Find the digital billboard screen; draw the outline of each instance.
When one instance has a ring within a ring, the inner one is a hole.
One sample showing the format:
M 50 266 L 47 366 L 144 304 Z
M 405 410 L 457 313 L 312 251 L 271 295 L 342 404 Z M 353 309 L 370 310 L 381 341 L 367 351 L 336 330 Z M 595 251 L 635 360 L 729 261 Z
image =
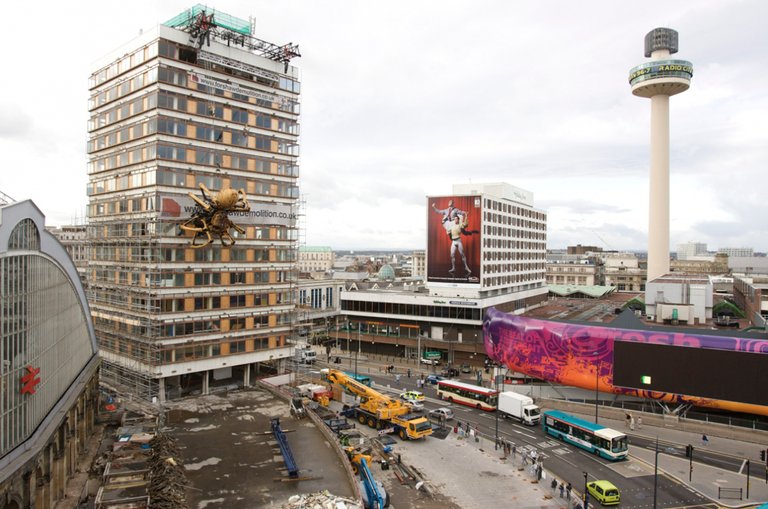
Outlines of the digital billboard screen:
M 762 353 L 736 351 L 657 344 L 629 341 L 614 341 L 614 375 L 613 384 L 618 387 L 624 387 L 662 393 L 671 393 L 766 406 L 768 402 L 768 394 L 764 389 L 768 380 L 765 369 L 767 357 Z
M 482 200 L 480 196 L 427 197 L 427 281 L 434 283 L 468 284 L 479 285 L 480 275 Z

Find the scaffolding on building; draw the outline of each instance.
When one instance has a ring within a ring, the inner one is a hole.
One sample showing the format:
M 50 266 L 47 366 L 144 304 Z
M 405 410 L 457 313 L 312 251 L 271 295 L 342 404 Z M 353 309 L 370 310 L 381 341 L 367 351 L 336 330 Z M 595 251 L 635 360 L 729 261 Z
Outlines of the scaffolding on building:
M 278 45 L 253 37 L 254 26 L 253 21 L 249 22 L 205 6 L 200 3 L 164 23 L 165 26 L 178 28 L 190 34 L 189 45 L 199 49 L 206 43 L 210 46 L 210 39 L 218 40 L 228 45 L 238 45 L 268 59 L 285 64 L 286 68 L 293 57 L 301 57 L 298 46 L 291 43 Z
M 158 261 L 159 240 L 156 229 L 157 221 L 145 211 L 89 220 L 86 238 L 89 244 L 90 252 L 85 285 L 100 349 L 114 353 L 118 358 L 104 358 L 100 380 L 101 384 L 116 393 L 129 395 L 139 400 L 151 401 L 158 396 L 158 381 L 153 379 L 151 366 L 160 361 L 160 348 L 156 342 L 162 332 L 162 323 L 153 317 L 161 310 L 155 282 L 159 280 L 161 271 Z M 103 229 L 113 232 L 116 225 L 126 225 L 121 236 L 105 236 Z M 103 272 L 112 272 L 111 280 L 102 280 Z M 120 273 L 119 283 L 115 283 L 114 272 Z M 131 195 L 134 199 L 148 196 L 152 193 L 141 195 Z M 139 225 L 140 231 L 134 232 L 135 225 Z M 139 275 L 139 281 L 134 281 L 134 274 Z

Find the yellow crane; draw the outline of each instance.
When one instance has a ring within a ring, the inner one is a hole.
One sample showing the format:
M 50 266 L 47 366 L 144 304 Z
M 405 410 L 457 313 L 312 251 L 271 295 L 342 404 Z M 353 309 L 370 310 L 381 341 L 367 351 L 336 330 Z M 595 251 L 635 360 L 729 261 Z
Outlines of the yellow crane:
M 341 385 L 360 398 L 360 405 L 354 408 L 355 415 L 361 424 L 366 424 L 370 427 L 377 429 L 386 429 L 390 428 L 404 440 L 422 438 L 432 434 L 431 422 L 422 416 L 413 414 L 411 405 L 378 392 L 358 382 L 344 372 L 330 369 L 328 373 L 328 380 L 333 383 Z

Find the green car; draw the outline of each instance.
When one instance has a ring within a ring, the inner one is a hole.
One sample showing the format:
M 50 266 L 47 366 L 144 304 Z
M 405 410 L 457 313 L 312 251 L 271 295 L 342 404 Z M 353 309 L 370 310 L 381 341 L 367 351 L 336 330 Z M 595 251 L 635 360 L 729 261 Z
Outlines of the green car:
M 620 500 L 620 494 L 618 488 L 608 481 L 602 480 L 598 480 L 587 484 L 589 494 L 603 505 L 610 505 L 619 504 Z

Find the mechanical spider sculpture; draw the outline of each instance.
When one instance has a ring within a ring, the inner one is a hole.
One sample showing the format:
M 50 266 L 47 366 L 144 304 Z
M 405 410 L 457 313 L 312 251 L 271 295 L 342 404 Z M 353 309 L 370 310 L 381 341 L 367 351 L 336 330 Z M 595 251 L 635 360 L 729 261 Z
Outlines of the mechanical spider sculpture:
M 191 248 L 196 249 L 204 247 L 214 242 L 211 234 L 217 235 L 220 239 L 223 247 L 230 248 L 236 243 L 230 234 L 231 227 L 242 234 L 246 231 L 230 220 L 228 214 L 232 212 L 248 212 L 250 208 L 244 190 L 224 189 L 214 196 L 201 182 L 199 186 L 201 190 L 202 200 L 190 192 L 189 196 L 199 204 L 200 210 L 191 218 L 179 227 L 183 230 L 196 232 L 191 243 Z M 200 245 L 195 245 L 196 239 L 204 233 L 207 237 L 207 242 Z M 225 240 L 229 239 L 229 245 Z

